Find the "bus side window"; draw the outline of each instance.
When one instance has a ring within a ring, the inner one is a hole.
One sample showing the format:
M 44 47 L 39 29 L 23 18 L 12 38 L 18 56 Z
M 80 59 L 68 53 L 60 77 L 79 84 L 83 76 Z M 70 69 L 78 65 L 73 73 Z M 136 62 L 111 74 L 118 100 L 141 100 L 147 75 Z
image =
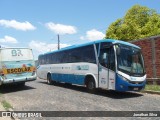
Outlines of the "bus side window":
M 43 64 L 41 65 L 45 64 L 45 56 L 42 56 L 41 64 Z
M 52 64 L 55 64 L 56 62 L 56 53 L 54 53 L 50 56 L 52 56 Z

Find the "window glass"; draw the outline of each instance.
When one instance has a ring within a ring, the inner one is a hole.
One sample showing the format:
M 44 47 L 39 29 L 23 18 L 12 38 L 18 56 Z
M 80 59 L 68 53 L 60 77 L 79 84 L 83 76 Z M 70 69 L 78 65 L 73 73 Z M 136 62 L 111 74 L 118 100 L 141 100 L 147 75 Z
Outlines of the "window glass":
M 95 53 L 94 51 L 94 47 L 93 45 L 90 45 L 86 46 L 77 48 L 64 51 L 57 52 L 55 53 L 51 53 L 47 55 L 40 56 L 39 60 L 41 64 L 53 64 L 64 63 L 68 63 L 83 62 L 96 63 Z
M 118 70 L 130 75 L 135 76 L 143 76 L 145 74 L 144 69 L 144 63 L 140 49 L 125 45 L 120 44 L 116 46 L 117 48 L 117 58 Z
M 86 46 L 73 49 L 66 51 L 65 50 L 66 54 L 65 52 L 66 55 L 65 56 L 65 62 L 71 63 L 80 62 L 85 62 L 94 63 L 96 62 L 94 49 L 93 45 L 89 45 L 91 46 Z
M 100 50 L 99 59 L 99 63 L 103 66 L 107 68 L 108 68 L 108 60 L 109 50 L 105 48 L 106 49 L 102 49 Z
M 83 62 L 96 63 L 95 54 L 94 50 L 94 46 L 92 45 L 88 45 L 90 46 L 86 46 L 75 49 L 74 56 L 75 63 L 76 62 Z
M 111 47 L 109 57 L 109 62 L 110 60 L 109 65 L 109 69 L 110 69 L 114 71 L 115 71 L 115 56 L 114 49 L 115 48 Z
M 41 63 L 43 66 L 44 62 L 44 56 L 42 56 L 41 59 Z
M 57 57 L 57 53 L 53 53 L 52 56 L 52 64 L 54 64 L 58 61 L 56 59 Z
M 46 55 L 46 59 L 45 64 L 49 64 L 50 59 L 49 61 L 49 55 Z

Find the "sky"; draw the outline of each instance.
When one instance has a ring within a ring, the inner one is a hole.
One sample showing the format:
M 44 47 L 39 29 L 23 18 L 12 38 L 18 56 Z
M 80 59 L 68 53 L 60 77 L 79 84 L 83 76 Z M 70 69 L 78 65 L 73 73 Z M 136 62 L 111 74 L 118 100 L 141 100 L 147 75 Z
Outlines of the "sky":
M 139 4 L 139 5 L 148 7 L 155 10 L 160 13 L 160 0 L 0 0 L 0 47 L 27 47 L 32 48 L 34 55 L 35 60 L 37 60 L 39 54 L 42 54 L 49 51 L 57 50 L 57 36 L 59 33 L 60 39 L 60 48 L 76 44 L 80 44 L 92 41 L 103 39 L 105 36 L 106 31 L 110 24 L 118 19 L 123 17 L 129 8 L 130 9 L 133 5 Z

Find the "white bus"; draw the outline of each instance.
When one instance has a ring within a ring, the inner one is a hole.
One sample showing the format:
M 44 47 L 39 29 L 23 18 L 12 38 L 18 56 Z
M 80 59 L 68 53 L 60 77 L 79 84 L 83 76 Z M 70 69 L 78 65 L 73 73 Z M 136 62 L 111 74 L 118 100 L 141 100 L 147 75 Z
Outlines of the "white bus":
M 144 61 L 141 53 L 141 49 L 137 46 L 130 43 L 117 40 L 108 39 L 106 40 L 101 40 L 88 43 L 80 45 L 76 45 L 68 47 L 55 51 L 39 55 L 38 62 L 39 60 L 39 66 L 37 69 L 37 76 L 42 79 L 46 79 L 49 84 L 51 84 L 54 82 L 60 82 L 74 84 L 83 85 L 87 87 L 89 91 L 93 91 L 97 88 L 101 88 L 110 90 L 123 91 L 139 91 L 144 89 L 146 81 L 146 75 L 144 67 Z
M 26 48 L 0 48 L 0 85 L 5 84 L 12 83 L 16 83 L 21 85 L 25 85 L 25 82 L 36 80 L 36 72 L 35 63 L 32 52 L 32 49 Z

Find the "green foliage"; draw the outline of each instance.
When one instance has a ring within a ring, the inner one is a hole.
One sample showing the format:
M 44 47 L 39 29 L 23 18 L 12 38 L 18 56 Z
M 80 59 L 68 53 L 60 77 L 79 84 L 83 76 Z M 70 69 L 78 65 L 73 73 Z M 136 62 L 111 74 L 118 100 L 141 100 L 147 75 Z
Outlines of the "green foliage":
M 146 85 L 145 90 L 160 91 L 160 85 Z
M 152 9 L 150 9 L 146 7 L 138 5 L 134 5 L 131 9 L 128 10 L 126 14 L 122 19 L 118 19 L 110 25 L 106 32 L 106 38 L 118 39 L 128 41 L 142 38 L 152 36 L 159 35 L 160 33 L 160 14 L 156 13 L 156 11 Z
M 11 107 L 11 109 L 14 108 L 10 105 L 11 104 L 4 100 L 1 102 L 3 106 L 5 109 L 5 110 L 9 110 Z

